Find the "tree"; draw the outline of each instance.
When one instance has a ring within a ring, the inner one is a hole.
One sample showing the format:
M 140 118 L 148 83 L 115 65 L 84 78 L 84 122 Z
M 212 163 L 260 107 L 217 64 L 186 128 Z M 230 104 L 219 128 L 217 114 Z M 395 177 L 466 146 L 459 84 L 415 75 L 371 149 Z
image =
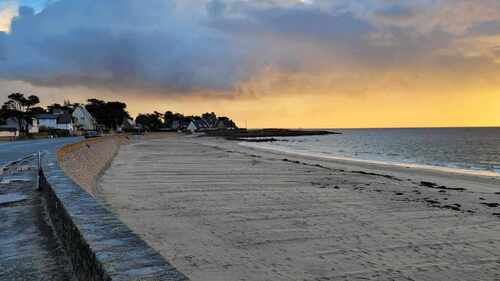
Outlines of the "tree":
M 87 103 L 85 107 L 89 112 L 95 118 L 98 124 L 105 125 L 106 121 L 106 111 L 105 106 L 106 102 L 98 99 L 88 99 Z
M 202 114 L 201 118 L 205 121 L 208 126 L 212 128 L 216 126 L 217 122 L 217 115 L 213 112 L 209 113 L 209 112 Z
M 150 114 L 139 114 L 136 119 L 136 124 L 142 126 L 142 127 L 151 131 L 157 131 L 164 127 L 164 125 L 161 119 L 162 119 L 163 115 L 160 113 L 155 111 L 154 113 Z
M 63 112 L 71 114 L 74 110 L 74 109 L 81 104 L 77 103 L 72 103 L 68 100 L 65 100 L 62 106 L 60 103 L 55 103 L 51 105 L 47 106 L 47 108 L 50 113 L 54 113 L 56 111 L 63 111 Z
M 164 116 L 164 123 L 167 128 L 171 128 L 174 120 L 174 113 L 171 111 L 166 111 L 163 116 Z
M 215 113 L 213 112 L 209 113 L 208 111 L 207 113 L 203 113 L 201 117 L 202 119 L 211 120 L 217 119 L 217 117 Z
M 123 122 L 125 118 L 130 118 L 129 114 L 126 110 L 127 104 L 120 102 L 107 102 L 102 100 L 96 99 L 89 99 L 87 105 L 85 106 L 87 110 L 91 113 L 98 123 L 103 125 L 111 129 L 117 129 Z
M 4 103 L 0 111 L 1 118 L 5 119 L 12 118 L 16 120 L 18 124 L 18 128 L 20 133 L 29 134 L 29 125 L 32 125 L 33 119 L 36 113 L 32 109 L 32 107 L 41 102 L 38 97 L 34 95 L 31 95 L 26 98 L 24 94 L 18 93 L 14 93 L 8 96 L 8 101 Z
M 186 118 L 183 114 L 179 113 L 174 113 L 171 111 L 166 111 L 163 116 L 165 127 L 170 128 L 172 128 L 175 121 L 181 121 L 185 119 Z
M 10 107 L 15 110 L 22 111 L 26 112 L 27 111 L 33 106 L 39 103 L 40 103 L 40 101 L 38 97 L 34 95 L 32 95 L 27 98 L 23 94 L 19 93 L 14 93 L 8 96 L 9 100 L 4 104 L 9 104 Z
M 110 128 L 117 129 L 117 127 L 122 125 L 125 118 L 130 118 L 130 117 L 129 113 L 125 110 L 126 108 L 126 104 L 121 102 L 108 102 L 105 107 L 106 111 L 107 121 L 106 119 L 107 123 L 106 125 Z

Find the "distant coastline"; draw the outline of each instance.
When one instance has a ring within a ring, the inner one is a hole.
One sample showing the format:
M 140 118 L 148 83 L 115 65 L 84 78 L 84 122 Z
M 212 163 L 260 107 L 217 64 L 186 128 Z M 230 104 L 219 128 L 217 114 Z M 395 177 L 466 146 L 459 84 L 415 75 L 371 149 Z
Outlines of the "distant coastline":
M 402 129 L 336 129 L 343 134 L 336 136 L 312 137 L 305 136 L 296 138 L 278 137 L 269 142 L 259 141 L 254 142 L 263 142 L 252 146 L 295 154 L 340 160 L 348 160 L 361 162 L 438 170 L 453 173 L 500 177 L 500 148 L 498 144 L 500 140 L 500 128 L 422 128 L 412 129 L 408 128 Z
M 252 141 L 252 138 L 258 141 L 274 141 L 276 137 L 287 137 L 310 136 L 319 136 L 340 134 L 340 133 L 330 130 L 299 129 L 278 129 L 271 128 L 267 129 L 246 129 L 224 130 L 218 130 L 204 131 L 205 135 L 210 136 L 219 137 L 223 137 L 229 140 L 248 140 Z

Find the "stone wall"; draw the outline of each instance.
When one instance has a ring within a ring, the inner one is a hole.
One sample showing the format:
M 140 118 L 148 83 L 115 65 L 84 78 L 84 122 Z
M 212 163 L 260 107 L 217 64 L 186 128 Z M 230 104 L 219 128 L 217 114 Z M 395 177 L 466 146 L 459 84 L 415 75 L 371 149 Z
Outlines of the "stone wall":
M 189 280 L 186 276 L 178 271 L 160 255 L 150 247 L 98 201 L 67 176 L 58 164 L 56 152 L 46 151 L 43 156 L 41 178 L 41 189 L 50 219 L 57 237 L 63 246 L 72 266 L 75 276 L 81 281 L 140 281 L 174 281 Z

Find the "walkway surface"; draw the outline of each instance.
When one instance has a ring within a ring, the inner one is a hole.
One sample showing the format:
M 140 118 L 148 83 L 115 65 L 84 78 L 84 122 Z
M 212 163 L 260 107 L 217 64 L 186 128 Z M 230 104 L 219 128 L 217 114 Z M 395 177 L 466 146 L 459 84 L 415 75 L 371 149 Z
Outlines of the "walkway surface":
M 78 137 L 74 137 L 72 138 L 66 138 L 44 139 L 22 141 L 8 142 L 0 142 L 0 166 L 4 165 L 9 162 L 14 161 L 29 154 L 35 153 L 39 151 L 48 150 L 53 150 L 66 144 L 76 142 L 82 139 Z
M 246 150 L 234 144 L 219 144 L 215 147 L 205 145 L 206 139 L 172 137 L 164 140 L 147 141 L 124 146 L 101 181 L 101 194 L 123 221 L 194 281 L 275 280 L 402 280 L 500 280 L 500 213 L 499 194 L 480 194 L 465 190 L 419 183 L 414 179 L 394 177 L 351 169 L 320 166 L 304 159 Z
M 72 279 L 63 250 L 55 238 L 50 227 L 47 223 L 46 214 L 42 205 L 41 194 L 35 189 L 36 179 L 35 157 L 31 157 L 15 165 L 9 167 L 0 177 L 0 280 L 64 281 Z

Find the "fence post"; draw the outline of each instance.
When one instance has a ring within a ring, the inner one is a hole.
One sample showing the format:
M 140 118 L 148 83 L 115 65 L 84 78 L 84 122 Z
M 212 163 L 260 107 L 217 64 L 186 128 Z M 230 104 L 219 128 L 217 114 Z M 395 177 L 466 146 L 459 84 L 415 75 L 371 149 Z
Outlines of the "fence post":
M 42 168 L 41 165 L 41 151 L 38 151 L 37 156 L 37 181 L 36 186 L 37 184 L 37 188 L 40 192 L 42 190 L 41 183 Z

